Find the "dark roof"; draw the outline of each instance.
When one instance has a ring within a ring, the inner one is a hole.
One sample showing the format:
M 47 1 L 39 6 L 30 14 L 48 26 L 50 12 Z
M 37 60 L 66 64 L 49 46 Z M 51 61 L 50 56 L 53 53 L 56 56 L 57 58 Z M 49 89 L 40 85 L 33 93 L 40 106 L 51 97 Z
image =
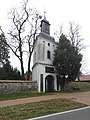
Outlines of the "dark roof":
M 44 18 L 41 22 L 40 28 L 41 27 L 43 22 L 44 22 L 50 25 L 49 21 L 48 21 L 45 19 Z

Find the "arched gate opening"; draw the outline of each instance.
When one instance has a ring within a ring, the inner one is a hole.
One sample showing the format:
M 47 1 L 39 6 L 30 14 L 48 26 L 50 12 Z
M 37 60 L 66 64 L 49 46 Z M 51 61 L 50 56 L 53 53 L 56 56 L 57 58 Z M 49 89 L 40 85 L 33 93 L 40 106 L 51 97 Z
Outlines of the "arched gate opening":
M 47 77 L 46 75 L 45 82 L 45 91 L 48 92 L 53 92 L 54 90 L 54 77 L 52 75 L 48 75 Z

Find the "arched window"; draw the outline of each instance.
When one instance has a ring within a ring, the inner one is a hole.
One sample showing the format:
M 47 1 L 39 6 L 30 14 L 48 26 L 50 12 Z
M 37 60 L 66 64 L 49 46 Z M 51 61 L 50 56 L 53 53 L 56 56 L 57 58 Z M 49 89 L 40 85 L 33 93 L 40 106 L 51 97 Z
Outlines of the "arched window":
M 53 47 L 54 48 L 55 48 L 54 44 Z
M 43 41 L 43 44 L 45 44 L 45 41 Z
M 47 52 L 47 58 L 50 59 L 51 59 L 51 54 L 49 50 Z
M 34 54 L 34 60 L 36 63 L 36 51 Z
M 48 43 L 48 46 L 50 46 L 50 43 Z

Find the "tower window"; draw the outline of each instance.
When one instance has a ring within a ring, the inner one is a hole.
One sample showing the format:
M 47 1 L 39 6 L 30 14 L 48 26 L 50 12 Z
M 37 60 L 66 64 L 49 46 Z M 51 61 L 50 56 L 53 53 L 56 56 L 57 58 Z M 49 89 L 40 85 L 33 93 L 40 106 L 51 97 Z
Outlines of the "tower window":
M 51 59 L 49 58 L 51 58 L 51 54 L 49 50 L 47 52 L 47 58 Z
M 43 44 L 45 44 L 45 41 L 43 41 Z
M 50 43 L 48 43 L 48 46 L 50 46 Z
M 36 61 L 36 53 L 35 51 L 34 58 L 35 63 Z

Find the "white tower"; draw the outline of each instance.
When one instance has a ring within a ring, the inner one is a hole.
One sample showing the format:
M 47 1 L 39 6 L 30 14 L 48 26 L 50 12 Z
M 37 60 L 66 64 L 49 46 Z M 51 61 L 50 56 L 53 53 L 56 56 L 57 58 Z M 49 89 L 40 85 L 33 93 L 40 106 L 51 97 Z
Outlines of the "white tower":
M 36 40 L 35 43 L 33 57 L 33 63 L 32 76 L 32 80 L 33 80 L 37 81 L 38 85 L 38 92 L 50 92 L 55 90 L 56 91 L 60 89 L 58 83 L 58 78 L 55 72 L 55 69 L 53 65 L 54 53 L 55 48 L 56 50 L 57 44 L 54 39 L 54 38 L 50 36 L 50 25 L 48 21 L 47 21 L 45 17 L 44 18 L 41 22 L 40 28 L 41 26 L 41 31 L 39 35 L 38 35 Z

